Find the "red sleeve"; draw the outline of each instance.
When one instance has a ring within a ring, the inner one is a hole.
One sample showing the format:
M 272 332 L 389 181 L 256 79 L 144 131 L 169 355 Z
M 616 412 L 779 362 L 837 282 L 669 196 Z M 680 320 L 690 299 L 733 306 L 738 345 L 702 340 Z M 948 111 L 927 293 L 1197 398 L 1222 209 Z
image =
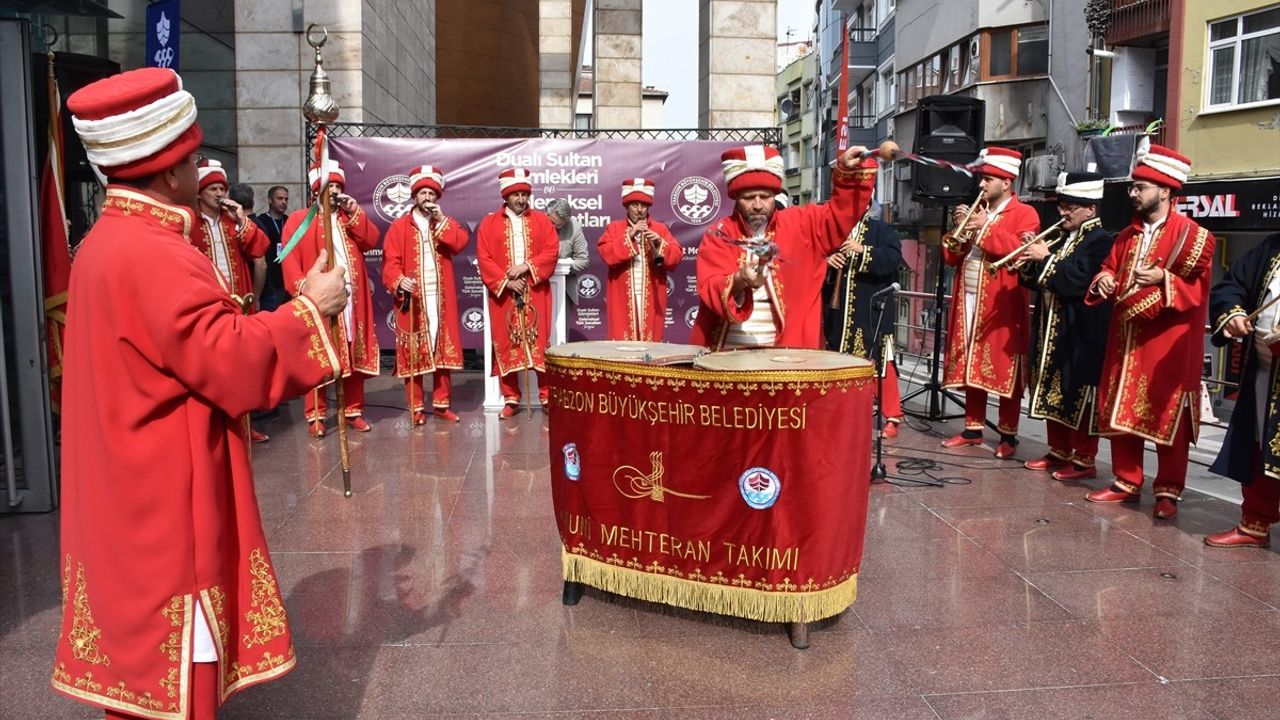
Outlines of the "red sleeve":
M 254 221 L 250 218 L 240 236 L 240 243 L 241 251 L 247 258 L 260 258 L 264 257 L 270 244 L 269 238 Z
M 621 220 L 610 223 L 597 241 L 597 248 L 604 262 L 611 267 L 630 262 L 635 254 L 633 247 L 626 241 L 627 220 Z
M 743 292 L 741 300 L 731 297 L 732 277 L 738 270 L 741 257 L 745 251 L 729 241 L 722 226 L 729 223 L 723 219 L 705 234 L 699 249 L 696 265 L 697 288 L 700 301 L 718 316 L 732 322 L 744 322 L 752 311 L 753 302 L 751 293 Z
M 135 309 L 160 354 L 163 367 L 191 391 L 230 416 L 238 417 L 260 406 L 271 407 L 331 379 L 339 359 L 325 331 L 326 323 L 308 298 L 300 297 L 274 311 L 244 315 L 217 282 L 210 264 L 194 252 L 165 264 L 176 269 L 162 276 L 148 275 L 148 302 L 138 303 Z
M 382 278 L 384 285 L 389 292 L 395 294 L 400 279 L 405 276 L 403 265 L 408 224 L 397 219 L 388 229 L 383 246 L 383 267 Z
M 504 238 L 503 216 L 494 214 L 483 219 L 477 230 L 477 257 L 479 273 L 486 287 L 496 296 L 501 296 L 508 282 L 506 260 L 495 253 L 494 245 L 502 242 Z
M 987 260 L 992 261 L 1000 259 L 1012 252 L 1022 244 L 1022 235 L 1027 232 L 1034 234 L 1039 231 L 1039 219 L 1034 209 L 1016 200 L 1012 200 L 1009 207 L 1000 220 L 991 225 L 982 239 L 982 248 Z
M 466 229 L 454 218 L 446 217 L 443 229 L 438 233 L 436 241 L 440 249 L 450 254 L 458 254 L 464 250 L 469 240 L 469 235 Z
M 539 212 L 529 211 L 528 216 L 530 235 L 534 248 L 528 263 L 531 270 L 531 286 L 548 282 L 554 273 L 559 256 L 559 241 L 557 232 L 547 216 Z
M 844 171 L 838 167 L 833 172 L 833 189 L 831 198 L 825 203 L 807 205 L 785 211 L 801 213 L 802 221 L 802 237 L 817 245 L 816 249 L 823 258 L 835 251 L 844 241 L 856 223 L 864 215 L 872 197 L 878 164 L 873 158 L 868 158 L 852 171 Z
M 1099 271 L 1094 277 L 1090 284 L 1089 290 L 1086 294 L 1084 301 L 1087 306 L 1095 306 L 1111 301 L 1111 297 L 1103 298 L 1094 291 L 1094 287 L 1103 276 L 1110 276 L 1118 279 L 1119 269 L 1128 250 L 1130 241 L 1133 235 L 1130 229 L 1124 229 L 1117 237 L 1101 266 Z
M 358 248 L 363 252 L 367 252 L 376 248 L 380 237 L 380 232 L 361 207 L 357 207 L 355 214 L 344 221 L 343 225 L 349 235 Z
M 1178 257 L 1164 267 L 1164 278 L 1161 284 L 1143 288 L 1116 302 L 1115 310 L 1116 316 L 1125 321 L 1140 318 L 1151 320 L 1166 312 L 1185 313 L 1200 308 L 1207 299 L 1208 272 L 1213 256 L 1216 239 L 1203 228 L 1192 226 Z
M 663 239 L 662 252 L 665 268 L 669 271 L 679 265 L 683 258 L 683 249 L 665 224 L 654 222 L 650 225 L 658 235 Z

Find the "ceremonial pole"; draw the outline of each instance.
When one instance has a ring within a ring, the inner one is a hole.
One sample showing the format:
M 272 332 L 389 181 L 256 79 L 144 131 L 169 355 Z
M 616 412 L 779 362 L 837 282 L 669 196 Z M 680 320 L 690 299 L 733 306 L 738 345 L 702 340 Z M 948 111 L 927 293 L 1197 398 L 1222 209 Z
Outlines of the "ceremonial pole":
M 340 108 L 330 92 L 330 81 L 323 67 L 321 49 L 328 39 L 327 29 L 313 24 L 307 28 L 306 41 L 315 51 L 315 67 L 310 77 L 310 91 L 303 108 L 304 117 L 310 123 L 317 126 L 316 154 L 315 161 L 318 166 L 321 237 L 328 256 L 327 269 L 332 269 L 336 262 L 333 236 L 331 231 L 332 211 L 328 189 L 327 145 L 327 126 L 338 119 Z M 350 470 L 351 466 L 348 442 L 342 372 L 339 366 L 335 386 L 338 423 L 338 435 L 344 496 L 352 497 Z M 331 319 L 330 332 L 341 353 L 345 348 L 346 339 L 342 329 L 340 316 Z M 324 34 L 317 40 L 313 38 L 313 31 L 318 28 Z

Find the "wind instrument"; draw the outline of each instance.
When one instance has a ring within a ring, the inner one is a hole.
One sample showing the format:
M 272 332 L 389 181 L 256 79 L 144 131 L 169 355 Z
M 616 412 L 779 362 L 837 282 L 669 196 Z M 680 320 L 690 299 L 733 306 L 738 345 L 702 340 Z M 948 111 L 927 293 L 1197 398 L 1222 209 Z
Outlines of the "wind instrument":
M 1066 221 L 1062 219 L 1024 243 L 1007 255 L 986 266 L 988 274 L 993 275 L 1008 263 L 1010 271 L 1020 271 L 1024 261 L 1014 261 L 1032 245 L 1054 235 L 1052 239 L 1046 242 L 1046 246 L 1050 248 L 1062 240 L 1061 226 Z
M 985 214 L 990 207 L 986 196 L 983 192 L 968 208 L 962 219 L 952 230 L 942 236 L 941 241 L 944 248 L 952 252 L 959 252 L 973 240 L 973 231 L 966 228 L 968 222 L 979 209 Z

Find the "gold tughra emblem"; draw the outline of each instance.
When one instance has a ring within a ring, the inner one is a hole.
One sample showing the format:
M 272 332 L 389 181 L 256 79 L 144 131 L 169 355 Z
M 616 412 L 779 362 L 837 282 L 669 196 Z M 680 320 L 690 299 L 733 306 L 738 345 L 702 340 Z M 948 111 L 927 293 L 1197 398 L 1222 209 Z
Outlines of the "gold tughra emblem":
M 613 481 L 616 487 L 623 496 L 632 499 L 650 498 L 656 502 L 663 502 L 666 494 L 691 499 L 707 499 L 711 495 L 699 495 L 683 493 L 664 487 L 662 482 L 665 471 L 663 464 L 661 451 L 655 451 L 650 454 L 652 469 L 648 474 L 633 466 L 627 465 L 618 467 L 613 474 Z

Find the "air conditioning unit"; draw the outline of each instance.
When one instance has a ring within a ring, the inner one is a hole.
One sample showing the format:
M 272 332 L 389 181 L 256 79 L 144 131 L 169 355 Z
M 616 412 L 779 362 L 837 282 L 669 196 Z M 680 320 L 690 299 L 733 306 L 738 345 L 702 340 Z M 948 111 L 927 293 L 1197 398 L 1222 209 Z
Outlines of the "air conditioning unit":
M 1056 187 L 1059 170 L 1058 156 L 1051 154 L 1046 154 L 1028 158 L 1024 163 L 1022 174 L 1025 189 L 1046 190 Z

